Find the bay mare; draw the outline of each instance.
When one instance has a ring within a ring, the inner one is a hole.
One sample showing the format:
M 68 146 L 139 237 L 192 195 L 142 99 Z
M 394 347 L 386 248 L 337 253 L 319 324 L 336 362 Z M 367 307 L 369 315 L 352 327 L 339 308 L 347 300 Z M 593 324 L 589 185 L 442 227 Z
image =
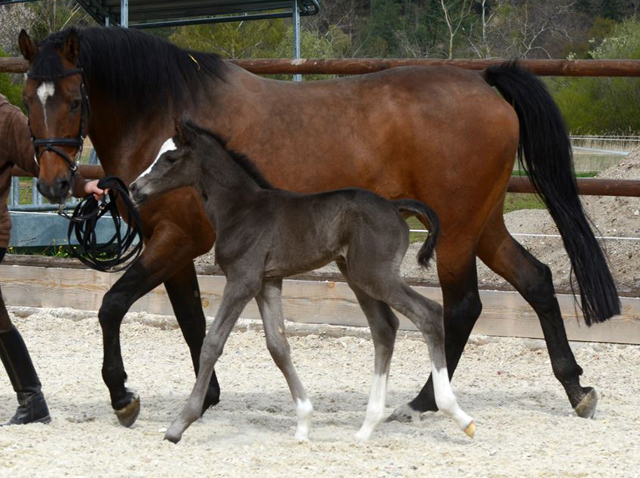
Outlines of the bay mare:
M 449 67 L 412 67 L 329 81 L 293 83 L 260 78 L 212 54 L 185 50 L 136 30 L 94 28 L 56 32 L 36 44 L 24 30 L 19 37 L 20 50 L 31 66 L 23 93 L 38 151 L 40 191 L 53 202 L 63 202 L 74 178 L 72 165 L 79 146 L 71 140 L 88 133 L 106 172 L 130 182 L 149 166 L 173 130 L 173 118 L 185 115 L 227 141 L 228 147 L 252 158 L 274 187 L 307 193 L 351 187 L 368 189 L 388 198 L 411 197 L 430 205 L 440 218 L 442 233 L 436 250 L 439 281 L 442 286 L 448 372 L 453 374 L 482 307 L 479 296 L 475 260 L 479 258 L 513 285 L 538 314 L 553 368 L 578 416 L 592 417 L 598 400 L 594 389 L 580 385 L 581 370 L 569 346 L 549 270 L 515 241 L 503 225 L 503 202 L 516 155 L 520 155 L 558 227 L 579 285 L 580 302 L 587 325 L 603 321 L 620 312 L 617 292 L 604 257 L 584 215 L 575 184 L 569 140 L 560 112 L 540 80 L 512 63 L 472 72 Z M 192 258 L 211 250 L 216 235 L 194 190 L 186 187 L 149 202 L 142 211 L 147 247 L 140 258 L 105 295 L 99 313 L 104 345 L 103 376 L 119 419 L 124 426 L 134 423 L 140 406 L 136 392 L 125 387 L 126 373 L 121 355 L 119 331 L 123 316 L 137 299 L 163 282 L 190 350 L 195 372 L 206 327 Z M 394 411 L 394 419 L 415 420 L 421 412 L 437 409 L 431 378 L 413 400 Z M 218 403 L 220 390 L 214 373 L 203 406 Z
M 429 207 L 415 200 L 387 200 L 368 191 L 354 188 L 304 195 L 273 189 L 248 158 L 226 150 L 222 140 L 191 122 L 176 122 L 176 135 L 164 142 L 157 160 L 130 185 L 131 196 L 139 204 L 166 192 L 187 186 L 193 186 L 202 197 L 207 215 L 217 232 L 215 247 L 216 259 L 227 279 L 220 307 L 204 341 L 196 383 L 186 405 L 166 433 L 165 438 L 175 443 L 179 441 L 187 427 L 200 416 L 208 383 L 228 337 L 240 314 L 250 300 L 256 299 L 264 326 L 268 349 L 289 385 L 298 416 L 296 439 L 307 441 L 313 407 L 294 367 L 285 333 L 281 299 L 282 279 L 297 273 L 307 272 L 335 261 L 355 295 L 371 328 L 375 351 L 374 375 L 365 420 L 356 437 L 366 441 L 384 417 L 389 370 L 399 322 L 390 306 L 406 315 L 422 333 L 428 345 L 431 360 L 437 406 L 471 437 L 476 428 L 471 417 L 461 410 L 450 387 L 444 347 L 444 328 L 441 305 L 414 292 L 401 278 L 400 266 L 409 244 L 409 231 L 402 215 L 418 217 L 429 224 L 429 233 L 418 255 L 420 265 L 427 267 L 439 234 L 438 217 Z

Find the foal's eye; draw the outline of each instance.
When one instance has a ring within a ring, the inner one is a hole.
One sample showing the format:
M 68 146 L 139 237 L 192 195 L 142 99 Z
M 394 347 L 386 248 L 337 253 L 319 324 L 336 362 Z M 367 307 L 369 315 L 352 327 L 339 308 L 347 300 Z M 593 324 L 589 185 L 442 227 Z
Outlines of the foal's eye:
M 81 104 L 81 101 L 79 100 L 73 100 L 70 104 L 70 110 L 72 111 L 76 111 L 80 108 Z
M 165 159 L 170 163 L 175 163 L 178 159 L 177 155 L 169 154 L 165 156 Z

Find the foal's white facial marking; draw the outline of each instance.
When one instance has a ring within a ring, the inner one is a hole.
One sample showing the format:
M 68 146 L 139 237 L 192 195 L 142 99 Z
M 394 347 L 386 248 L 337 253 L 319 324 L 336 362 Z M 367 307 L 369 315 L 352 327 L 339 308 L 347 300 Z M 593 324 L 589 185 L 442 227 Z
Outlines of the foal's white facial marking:
M 49 98 L 55 94 L 55 86 L 53 82 L 43 82 L 37 89 L 37 95 L 42 105 L 43 110 L 45 127 L 48 129 L 47 114 L 47 102 Z
M 149 167 L 143 172 L 139 175 L 138 179 L 150 173 L 157 162 L 162 155 L 166 152 L 178 149 L 173 140 L 173 138 L 168 138 L 162 145 L 156 157 Z

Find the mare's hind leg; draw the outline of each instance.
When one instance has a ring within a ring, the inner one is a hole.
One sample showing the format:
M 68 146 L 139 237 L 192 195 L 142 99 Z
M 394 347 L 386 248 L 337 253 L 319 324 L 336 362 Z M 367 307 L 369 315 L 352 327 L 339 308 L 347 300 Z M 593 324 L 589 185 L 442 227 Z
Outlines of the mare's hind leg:
M 578 416 L 585 418 L 593 417 L 597 404 L 597 395 L 592 387 L 582 387 L 579 380 L 582 370 L 576 361 L 568 341 L 558 302 L 556 298 L 550 269 L 535 258 L 518 243 L 513 238 L 505 228 L 502 215 L 492 218 L 492 223 L 487 226 L 478 246 L 478 255 L 485 264 L 512 284 L 537 313 L 547 345 L 553 372 L 564 388 L 571 404 Z
M 194 387 L 184 407 L 177 418 L 173 422 L 165 434 L 165 439 L 175 443 L 179 442 L 185 430 L 196 420 L 200 417 L 208 387 L 216 363 L 223 351 L 224 345 L 229 335 L 246 304 L 257 295 L 260 289 L 260 280 L 254 280 L 248 281 L 244 278 L 239 280 L 228 279 L 223 295 L 220 307 L 213 323 L 203 342 L 200 359 L 200 367 Z
M 199 287 L 194 264 L 191 260 L 180 272 L 165 282 L 165 287 L 184 338 L 188 345 L 196 376 L 199 369 L 199 359 L 203 340 L 206 334 L 206 321 L 201 302 Z M 219 402 L 220 390 L 215 371 L 212 375 L 203 406 L 203 412 Z
M 431 359 L 433 380 L 436 404 L 441 411 L 453 419 L 461 430 L 465 432 L 468 436 L 473 437 L 475 430 L 474 420 L 460 408 L 451 388 L 450 384 L 445 351 L 445 333 L 441 305 L 421 295 L 402 282 L 399 277 L 386 277 L 378 281 L 366 291 L 374 297 L 383 300 L 411 320 L 422 334 L 427 343 Z
M 397 332 L 399 325 L 399 320 L 389 306 L 385 303 L 374 299 L 367 294 L 350 279 L 346 265 L 341 261 L 336 261 L 348 284 L 354 293 L 367 319 L 371 332 L 375 348 L 374 370 L 365 419 L 355 438 L 365 441 L 369 439 L 375 429 L 383 419 L 386 403 L 387 387 L 391 361 Z
M 264 281 L 262 289 L 256 298 L 264 326 L 267 347 L 275 363 L 282 372 L 288 384 L 297 411 L 297 426 L 295 438 L 302 441 L 308 440 L 313 408 L 302 383 L 299 378 L 291 358 L 290 347 L 285 332 L 284 320 L 282 310 L 281 296 L 282 280 Z

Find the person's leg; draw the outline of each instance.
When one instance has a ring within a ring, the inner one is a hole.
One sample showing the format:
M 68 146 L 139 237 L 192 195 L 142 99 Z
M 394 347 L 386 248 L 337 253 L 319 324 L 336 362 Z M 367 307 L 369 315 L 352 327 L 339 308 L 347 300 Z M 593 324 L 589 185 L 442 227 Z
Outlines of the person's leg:
M 9 377 L 14 390 L 17 395 L 19 406 L 16 412 L 9 422 L 0 425 L 9 425 L 35 423 L 49 423 L 51 420 L 46 402 L 41 389 L 41 384 L 32 362 L 27 348 L 19 332 L 12 323 L 5 306 L 0 289 L 0 357 Z M 0 263 L 7 249 L 0 248 Z

